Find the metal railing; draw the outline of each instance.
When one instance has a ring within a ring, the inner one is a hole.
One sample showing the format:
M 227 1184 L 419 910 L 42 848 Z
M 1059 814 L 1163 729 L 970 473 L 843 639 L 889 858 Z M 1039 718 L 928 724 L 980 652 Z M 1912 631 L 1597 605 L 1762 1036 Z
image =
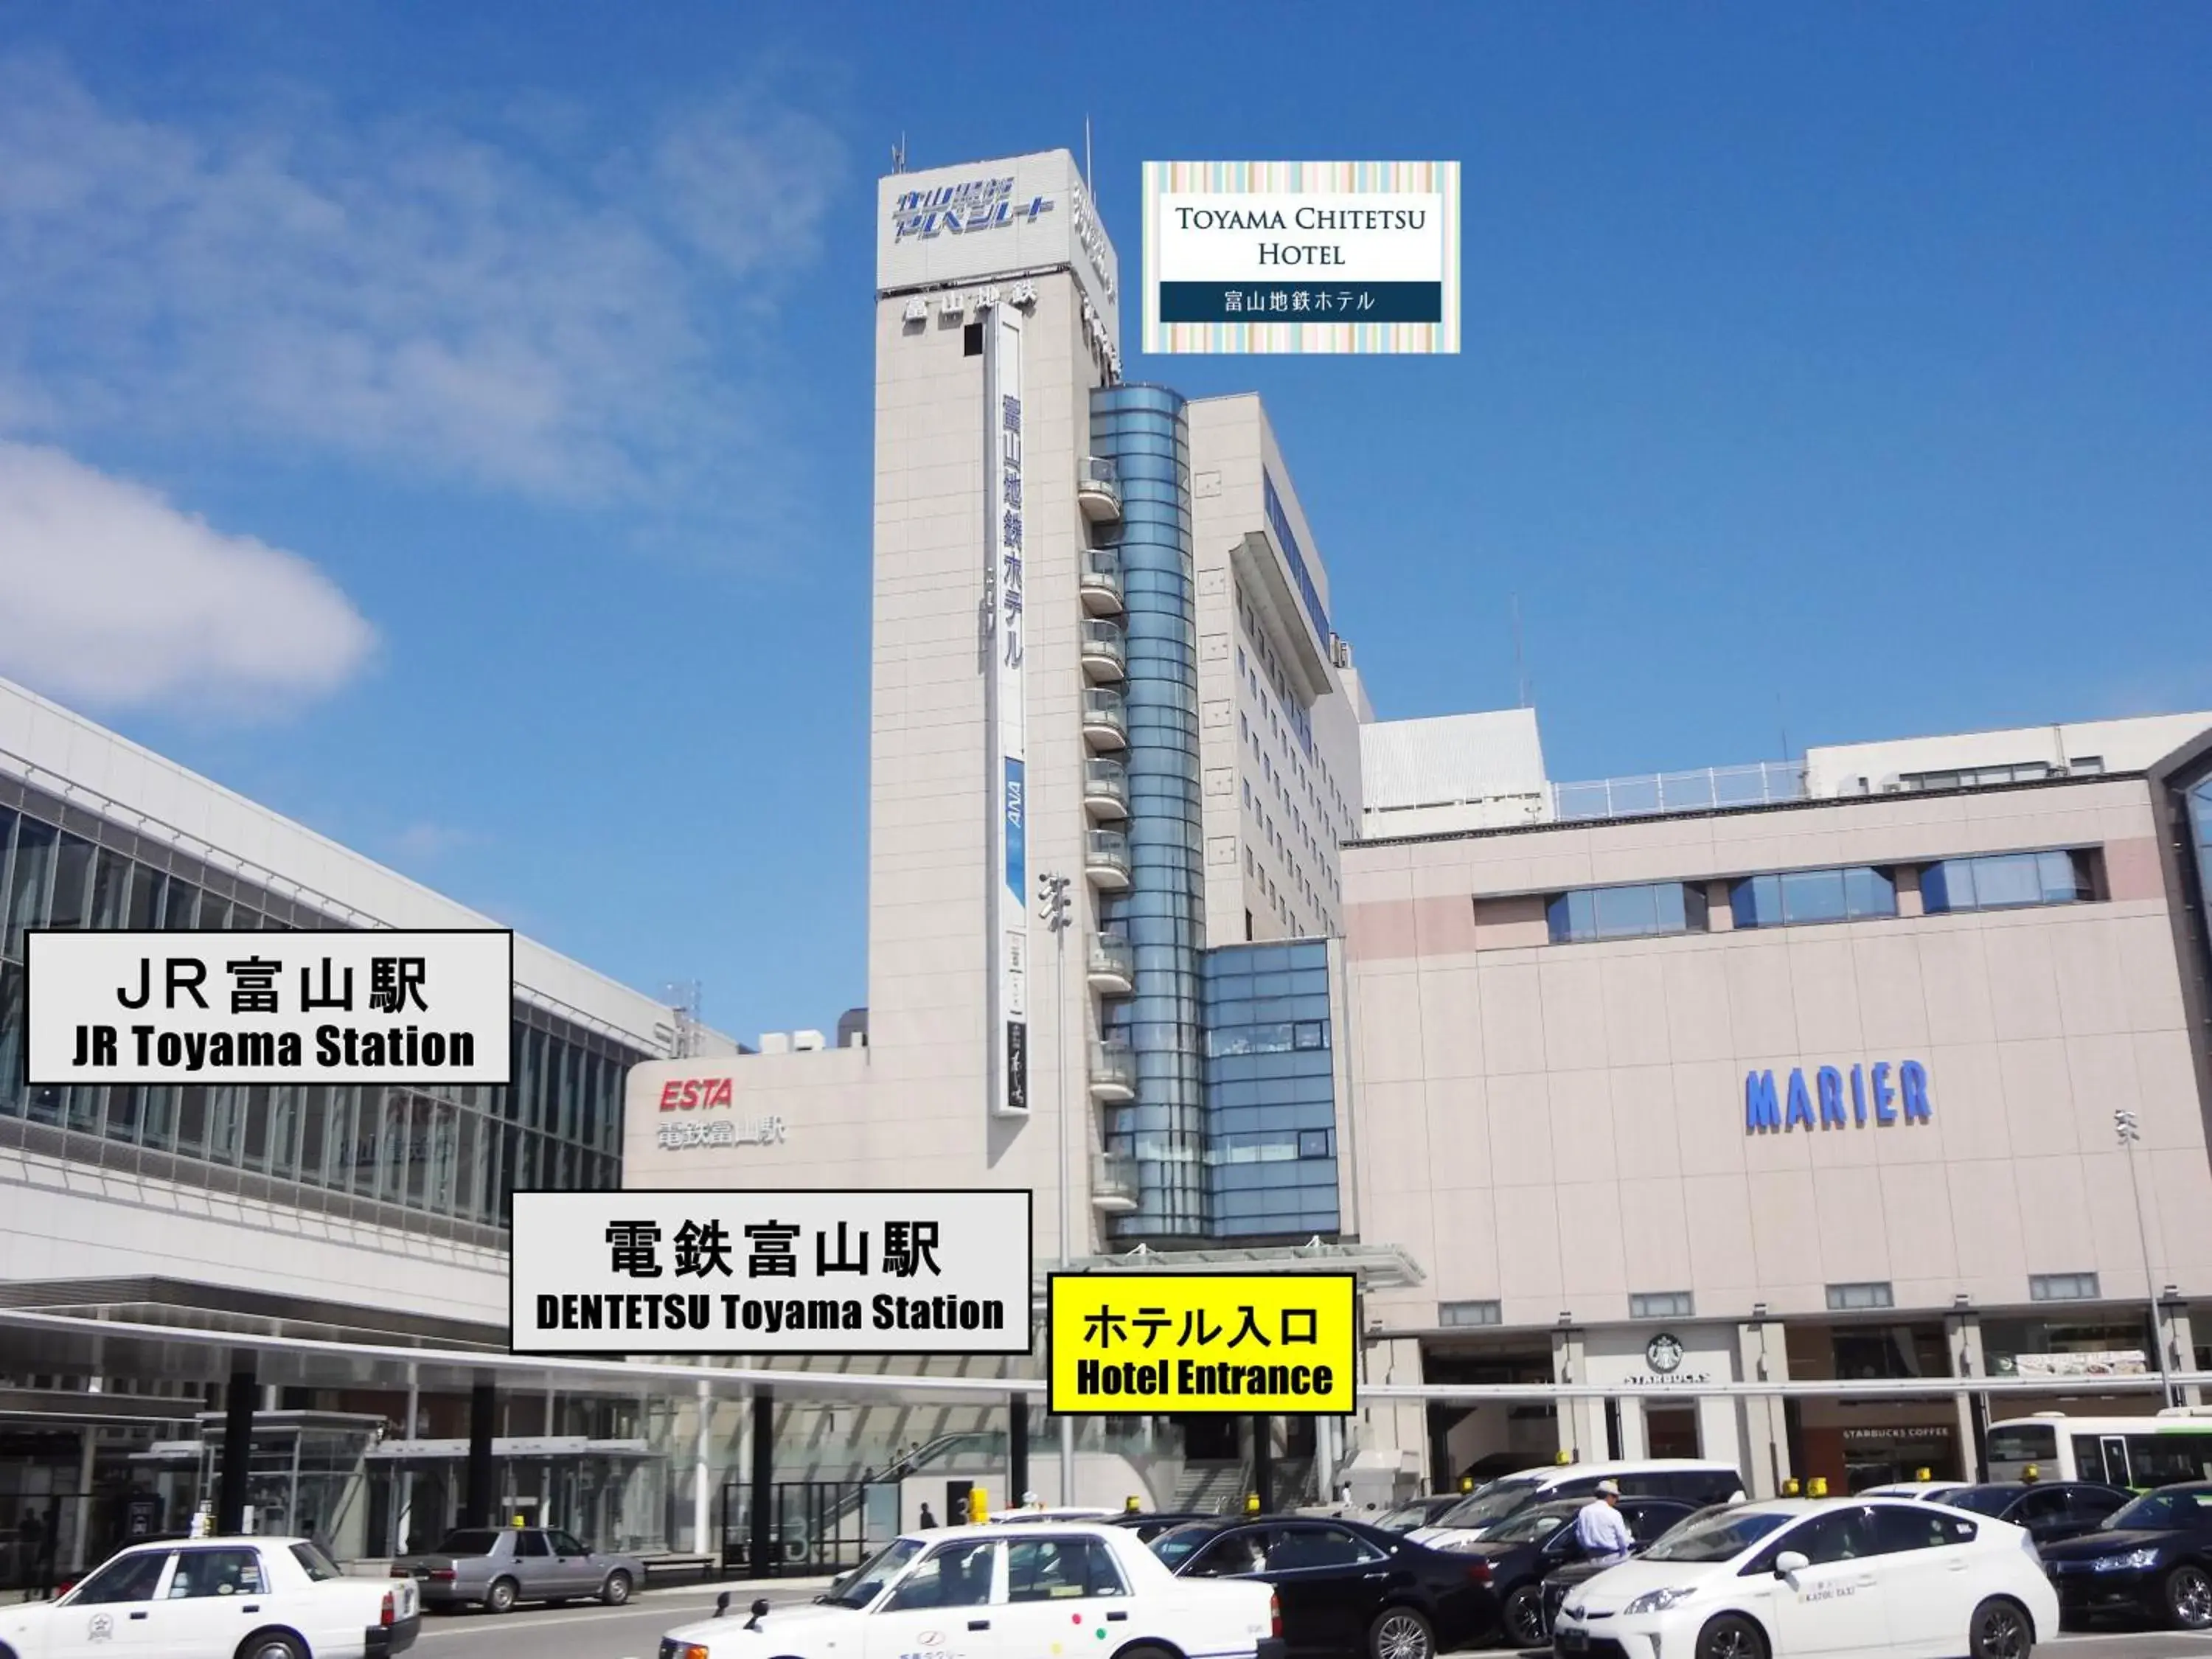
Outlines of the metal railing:
M 1080 657 L 1085 671 L 1101 678 L 1119 679 L 1125 674 L 1127 659 L 1125 631 L 1121 623 L 1110 619 L 1085 617 L 1080 623 Z
M 1765 805 L 1807 799 L 1806 765 L 1801 761 L 1783 761 L 1551 785 L 1554 820 L 1568 822 Z
M 1103 982 L 1124 988 L 1133 984 L 1134 969 L 1133 946 L 1126 939 L 1111 934 L 1094 933 L 1090 939 L 1086 972 L 1095 989 Z
M 1131 874 L 1130 846 L 1127 835 L 1116 830 L 1091 830 L 1085 833 L 1085 872 L 1094 882 L 1103 885 L 1127 886 Z
M 1130 802 L 1126 765 L 1122 762 L 1109 758 L 1090 757 L 1084 763 L 1084 796 L 1085 806 L 1102 816 L 1126 817 Z
M 1105 688 L 1086 688 L 1083 693 L 1082 723 L 1086 738 L 1108 746 L 1118 746 L 1127 742 L 1127 719 L 1124 701 L 1118 691 Z
M 1077 479 L 1078 501 L 1087 516 L 1106 521 L 1120 517 L 1122 500 L 1118 469 L 1111 459 L 1090 456 L 1079 461 Z
M 1092 1093 L 1103 1098 L 1126 1099 L 1134 1095 L 1138 1079 L 1136 1057 L 1133 1048 L 1127 1042 L 1109 1039 L 1091 1042 L 1089 1073 Z
M 1117 548 L 1086 548 L 1082 552 L 1079 567 L 1079 591 L 1087 609 L 1097 614 L 1119 612 L 1123 607 L 1122 566 Z
M 1139 1170 L 1136 1159 L 1104 1153 L 1091 1154 L 1091 1190 L 1094 1206 L 1102 1210 L 1124 1212 L 1136 1208 L 1139 1200 Z

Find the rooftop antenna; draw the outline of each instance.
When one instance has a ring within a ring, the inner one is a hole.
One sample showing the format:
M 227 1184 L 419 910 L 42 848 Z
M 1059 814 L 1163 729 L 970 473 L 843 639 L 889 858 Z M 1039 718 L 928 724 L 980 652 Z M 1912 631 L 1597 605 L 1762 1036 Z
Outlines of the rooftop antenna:
M 1096 198 L 1091 161 L 1091 136 L 1090 118 L 1086 112 L 1085 119 L 1085 146 L 1084 178 L 1086 194 L 1091 197 L 1095 208 Z
M 1526 708 L 1530 706 L 1529 685 L 1526 672 L 1520 609 L 1516 592 L 1510 597 L 1518 708 Z
M 902 173 L 906 171 L 907 154 L 906 136 L 902 131 L 899 139 L 891 150 L 892 171 L 896 173 Z
M 1782 747 L 1782 758 L 1786 761 L 1794 758 L 1787 733 L 1786 717 L 1782 694 L 1778 690 L 1776 693 L 1777 718 L 1779 726 Z

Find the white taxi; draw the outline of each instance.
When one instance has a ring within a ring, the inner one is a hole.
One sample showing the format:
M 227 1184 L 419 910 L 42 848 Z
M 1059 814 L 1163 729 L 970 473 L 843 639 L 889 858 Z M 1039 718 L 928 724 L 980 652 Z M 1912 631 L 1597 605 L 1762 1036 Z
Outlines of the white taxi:
M 901 1537 L 836 1583 L 816 1603 L 770 1608 L 757 1601 L 751 1618 L 719 1617 L 668 1632 L 659 1642 L 657 1659 L 1022 1659 L 1056 1653 L 1115 1655 L 1133 1649 L 1242 1659 L 1283 1659 L 1285 1649 L 1275 1591 L 1264 1582 L 1178 1579 L 1128 1529 L 1091 1524 L 1041 1523 L 1013 1528 L 988 1523 Z
M 0 1659 L 389 1659 L 414 1645 L 421 1611 L 412 1582 L 345 1577 L 313 1541 L 297 1538 L 255 1535 L 141 1544 L 121 1550 L 56 1601 L 0 1607 Z
M 2028 1534 L 2013 1525 L 1921 1501 L 1857 1498 L 1748 1502 L 1682 1525 L 1634 1559 L 1600 1573 L 1570 1590 L 1553 1627 L 1554 1654 L 1571 1659 L 1791 1659 L 1798 1656 L 1876 1652 L 1929 1659 L 2024 1659 L 2035 1643 L 2057 1635 L 2059 1607 Z

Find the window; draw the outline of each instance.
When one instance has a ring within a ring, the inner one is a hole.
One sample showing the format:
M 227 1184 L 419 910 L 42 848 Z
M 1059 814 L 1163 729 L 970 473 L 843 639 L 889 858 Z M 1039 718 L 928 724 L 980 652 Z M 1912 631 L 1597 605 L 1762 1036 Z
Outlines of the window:
M 1439 1306 L 1439 1322 L 1445 1327 L 1492 1326 L 1502 1324 L 1502 1304 L 1495 1300 L 1443 1302 Z
M 1939 1547 L 1971 1541 L 1974 1534 L 1974 1522 L 1946 1516 L 1940 1509 L 1917 1504 L 1875 1505 L 1872 1510 L 1872 1534 L 1876 1553 L 1892 1553 Z
M 965 324 L 963 331 L 963 356 L 977 356 L 982 355 L 983 341 L 983 325 L 980 322 Z
M 1772 1553 L 1778 1558 L 1780 1553 L 1795 1551 L 1804 1554 L 1811 1564 L 1816 1565 L 1867 1557 L 1878 1553 L 1873 1534 L 1870 1506 L 1856 1506 L 1817 1517 L 1782 1538 Z
M 978 1540 L 943 1546 L 928 1556 L 903 1580 L 884 1605 L 884 1610 L 981 1606 L 991 1599 L 994 1540 Z
M 181 1551 L 167 1595 L 168 1599 L 200 1598 L 262 1593 L 265 1588 L 257 1552 L 250 1547 Z
M 1707 920 L 1705 888 L 1669 882 L 1664 884 L 1579 890 L 1555 896 L 1547 907 L 1552 942 L 1557 943 L 1668 934 L 1705 930 Z
M 317 1545 L 311 1541 L 299 1541 L 289 1546 L 289 1553 L 311 1581 L 319 1583 L 335 1579 L 342 1576 L 339 1569 Z
M 1186 1577 L 1212 1577 L 1245 1575 L 1265 1571 L 1268 1565 L 1267 1533 L 1266 1528 L 1252 1528 L 1227 1534 L 1218 1538 L 1183 1571 Z
M 1332 1130 L 1301 1130 L 1298 1134 L 1297 1151 L 1299 1158 L 1328 1158 L 1334 1155 Z
M 118 1559 L 100 1568 L 70 1594 L 70 1606 L 101 1605 L 150 1601 L 170 1559 L 170 1552 L 154 1550 Z
M 1887 1282 L 1860 1282 L 1830 1285 L 1826 1288 L 1826 1305 L 1831 1310 L 1844 1311 L 1892 1308 L 1894 1304 L 1892 1285 Z
M 2126 1446 L 2135 1486 L 2152 1487 L 2207 1480 L 2206 1470 L 2212 1468 L 2212 1431 L 2129 1434 Z
M 1945 790 L 2000 786 L 2012 783 L 2040 781 L 2058 775 L 2048 763 L 2036 762 L 2002 765 L 1899 774 L 1899 787 L 1905 791 Z
M 515 1553 L 519 1558 L 531 1559 L 549 1557 L 551 1549 L 544 1534 L 533 1528 L 518 1531 L 515 1540 Z
M 1382 1559 L 1380 1552 L 1345 1528 L 1324 1525 L 1277 1528 L 1268 1557 L 1268 1571 L 1276 1571 L 1301 1568 L 1322 1568 L 1362 1565 Z
M 1735 926 L 1741 929 L 1893 916 L 1897 914 L 1894 878 L 1891 872 L 1869 866 L 1762 874 L 1735 882 L 1730 889 L 1730 903 Z
M 566 1558 L 583 1557 L 590 1553 L 584 1546 L 569 1533 L 556 1530 L 548 1534 L 556 1555 Z
M 1630 1300 L 1630 1313 L 1632 1319 L 1679 1318 L 1693 1316 L 1693 1298 L 1691 1291 L 1680 1291 L 1632 1294 Z
M 1079 1538 L 1024 1538 L 1009 1544 L 1007 1553 L 1008 1599 L 1011 1602 L 1126 1595 L 1128 1590 L 1109 1548 L 1102 1540 Z
M 2094 896 L 2092 855 L 2085 851 L 2046 851 L 1944 860 L 1925 867 L 1920 878 L 1924 907 L 1929 913 L 1948 913 L 2083 902 Z
M 2077 775 L 2101 775 L 2106 769 L 2104 758 L 2100 756 L 2086 756 L 2069 760 L 2068 773 Z
M 2099 1276 L 2093 1273 L 2032 1275 L 2029 1283 L 2031 1301 L 2094 1300 L 2100 1297 Z

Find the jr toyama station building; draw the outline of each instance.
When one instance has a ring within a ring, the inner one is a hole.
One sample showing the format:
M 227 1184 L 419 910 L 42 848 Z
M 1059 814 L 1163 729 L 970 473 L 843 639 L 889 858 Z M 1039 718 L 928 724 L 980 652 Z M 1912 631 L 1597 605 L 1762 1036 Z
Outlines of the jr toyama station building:
M 1378 722 L 1332 610 L 1322 546 L 1257 397 L 1195 398 L 1121 379 L 1120 265 L 1072 157 L 1059 151 L 884 178 L 878 183 L 868 996 L 837 1034 L 772 1033 L 744 1056 L 639 1064 L 630 1071 L 623 1168 L 630 1188 L 1006 1187 L 1034 1189 L 1037 1263 L 1222 1272 L 1332 1267 L 1359 1275 L 1364 1402 L 1349 1419 L 1087 1419 L 1068 1491 L 1048 1457 L 1026 1479 L 1049 1499 L 1199 1507 L 1259 1487 L 1273 1501 L 1430 1484 L 1568 1455 L 1703 1455 L 1735 1462 L 1755 1492 L 1816 1474 L 1838 1490 L 1913 1471 L 1966 1472 L 1992 1415 L 2157 1407 L 2156 1389 L 2093 1381 L 2204 1370 L 2192 1304 L 2212 1293 L 2204 890 L 2212 828 L 2212 715 L 2175 715 L 1820 749 L 1785 763 L 1584 784 L 1547 777 L 1533 710 Z M 925 1480 L 1006 1455 L 1003 1407 L 836 1408 L 778 1433 L 777 1458 Z M 1036 1356 L 940 1367 L 1011 1381 L 1040 1375 Z M 1012 1444 L 1051 1431 L 1024 1407 Z M 1786 1382 L 1789 1398 L 1726 1390 Z

